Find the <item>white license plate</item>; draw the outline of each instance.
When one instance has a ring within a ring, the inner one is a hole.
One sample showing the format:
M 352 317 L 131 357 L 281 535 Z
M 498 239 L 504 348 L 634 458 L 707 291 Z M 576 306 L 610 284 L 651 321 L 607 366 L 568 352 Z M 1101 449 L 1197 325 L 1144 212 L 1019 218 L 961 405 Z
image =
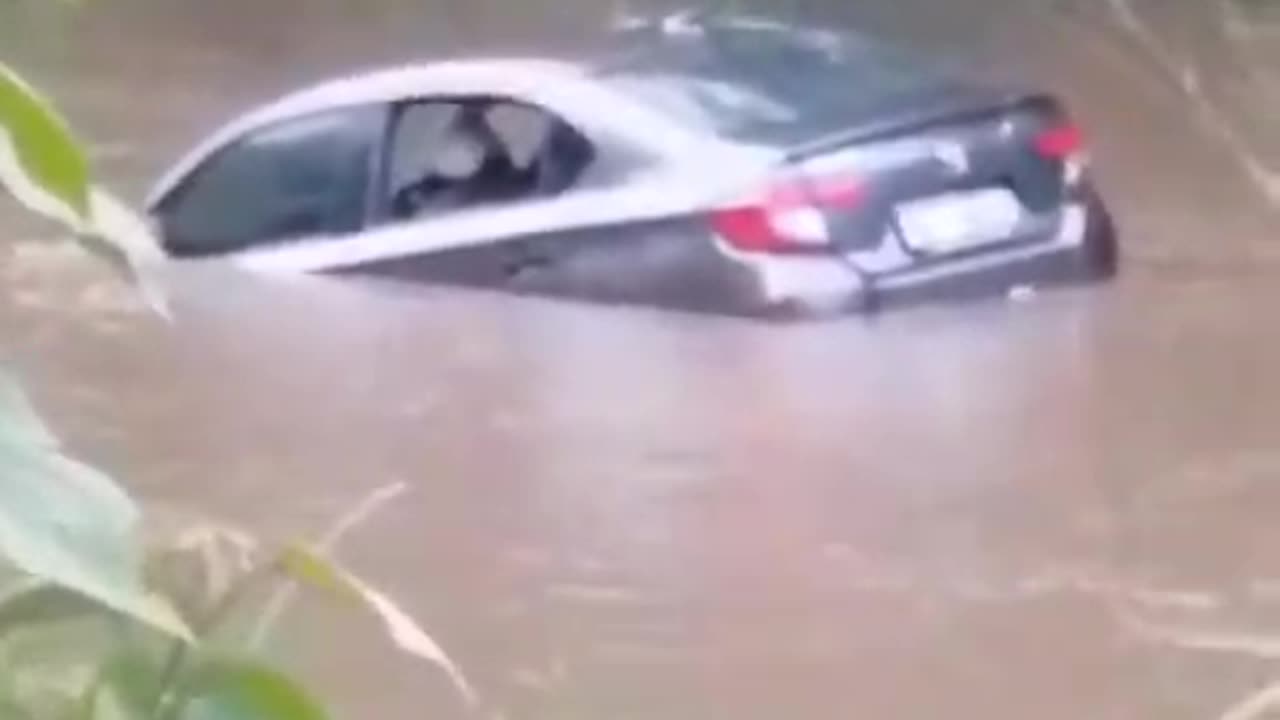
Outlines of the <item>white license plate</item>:
M 951 193 L 905 203 L 898 206 L 897 215 L 905 243 L 914 251 L 932 254 L 942 254 L 970 249 L 1007 240 L 1013 233 L 1022 217 L 1022 206 L 1011 190 L 1000 188 L 972 191 Z

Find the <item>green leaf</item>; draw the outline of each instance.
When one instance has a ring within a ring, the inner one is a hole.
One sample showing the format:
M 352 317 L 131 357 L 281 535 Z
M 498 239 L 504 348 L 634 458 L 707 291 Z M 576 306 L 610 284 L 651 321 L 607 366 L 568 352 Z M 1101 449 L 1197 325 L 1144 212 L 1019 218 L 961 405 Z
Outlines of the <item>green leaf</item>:
M 477 697 L 462 672 L 444 650 L 420 625 L 411 615 L 402 609 L 387 595 L 309 548 L 299 545 L 289 545 L 280 553 L 279 564 L 283 572 L 295 580 L 312 586 L 343 598 L 355 598 L 381 621 L 388 636 L 401 651 L 434 664 L 444 671 L 464 698 L 473 705 Z
M 0 638 L 16 629 L 28 629 L 33 626 L 76 619 L 102 612 L 103 608 L 82 595 L 38 578 L 26 578 L 0 595 Z
M 80 706 L 81 720 L 142 720 L 150 715 L 161 696 L 163 671 L 153 660 L 140 651 L 124 650 L 109 658 L 100 666 L 96 680 L 83 697 Z
M 184 698 L 182 720 L 327 720 L 329 716 L 321 705 L 299 684 L 280 671 L 252 661 L 236 660 L 220 660 L 206 663 L 196 670 L 190 681 L 183 686 Z
M 81 697 L 95 675 L 96 656 L 101 638 L 93 637 L 95 629 L 71 625 L 44 626 L 39 630 L 21 634 L 18 640 L 7 638 L 5 644 L 5 676 L 12 702 L 36 711 L 39 718 L 67 718 L 77 714 Z M 85 642 L 90 648 L 84 648 L 74 635 L 79 631 L 85 631 Z
M 33 715 L 25 708 L 16 702 L 4 698 L 0 698 L 0 718 L 7 720 L 33 720 Z
M 296 581 L 344 599 L 363 603 L 363 597 L 358 587 L 354 585 L 350 576 L 318 553 L 305 546 L 294 544 L 285 547 L 280 554 L 279 563 L 284 573 Z
M 104 606 L 175 637 L 190 639 L 190 633 L 167 601 L 149 592 L 143 583 L 141 547 L 136 531 L 138 510 L 127 495 L 107 476 L 64 455 L 17 388 L 0 378 L 0 488 L 0 556 L 22 572 L 80 594 Z
M 129 708 L 113 688 L 109 686 L 102 686 L 93 694 L 91 704 L 81 709 L 85 714 L 81 716 L 83 720 L 143 720 L 145 715 Z
M 164 256 L 147 221 L 105 190 L 92 185 L 88 162 L 80 145 L 52 105 L 8 67 L 0 62 L 0 185 L 29 210 L 63 224 L 89 254 L 106 260 L 108 264 L 136 285 L 147 303 L 162 316 L 169 318 L 167 301 L 158 283 L 144 269 L 163 260 Z
M 7 720 L 31 720 L 33 715 L 17 696 L 15 689 L 12 685 L 12 679 L 7 677 L 0 677 L 0 718 Z
M 88 219 L 90 210 L 89 165 L 84 153 L 67 126 L 49 102 L 5 65 L 0 64 L 0 182 L 23 204 L 32 210 L 75 228 Z

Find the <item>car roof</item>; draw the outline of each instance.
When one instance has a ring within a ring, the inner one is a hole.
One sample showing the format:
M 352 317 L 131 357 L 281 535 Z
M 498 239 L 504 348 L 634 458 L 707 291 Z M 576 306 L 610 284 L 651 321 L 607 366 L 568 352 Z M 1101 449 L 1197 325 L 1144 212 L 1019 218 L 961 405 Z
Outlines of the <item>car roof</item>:
M 293 91 L 248 112 L 221 129 L 218 134 L 238 135 L 252 128 L 325 109 L 376 102 L 387 102 L 403 99 L 427 87 L 432 92 L 473 92 L 477 87 L 519 95 L 535 94 L 550 83 L 587 80 L 640 68 L 661 68 L 675 73 L 690 70 L 687 50 L 690 38 L 739 33 L 769 33 L 833 43 L 846 36 L 794 26 L 768 19 L 742 15 L 716 15 L 705 18 L 687 11 L 653 19 L 632 18 L 621 21 L 590 51 L 564 57 L 493 57 L 423 61 L 350 73 Z
M 523 58 L 487 58 L 429 61 L 358 72 L 302 88 L 252 110 L 224 125 L 190 151 L 157 182 L 147 199 L 147 207 L 153 208 L 192 171 L 219 150 L 256 129 L 316 112 L 367 104 L 400 101 L 425 93 L 438 96 L 488 94 L 510 96 L 544 104 L 563 112 L 567 103 L 577 107 L 579 122 L 602 105 L 600 95 L 588 96 L 592 90 L 604 92 L 592 83 L 588 65 L 568 60 L 528 57 Z M 617 114 L 635 129 L 633 136 L 653 148 L 664 142 L 677 147 L 690 141 L 690 133 L 660 113 L 641 106 L 629 107 Z M 626 100 L 606 92 L 605 105 L 617 106 Z
M 716 15 L 705 18 L 694 12 L 682 12 L 655 19 L 631 18 L 620 20 L 591 50 L 564 56 L 489 57 L 423 61 L 370 69 L 323 81 L 288 93 L 243 115 L 233 123 L 240 131 L 309 113 L 316 110 L 374 102 L 387 102 L 410 97 L 426 86 L 438 93 L 438 88 L 454 86 L 460 94 L 479 86 L 519 94 L 535 91 L 549 82 L 581 81 L 639 67 L 663 67 L 674 72 L 688 70 L 685 50 L 691 37 L 705 37 L 708 32 L 722 34 L 766 31 L 798 37 L 839 37 L 824 31 L 796 27 L 772 20 L 744 15 Z
M 475 87 L 535 87 L 543 82 L 580 79 L 585 75 L 581 67 L 568 62 L 537 58 L 482 58 L 476 59 L 424 62 L 371 70 L 325 81 L 288 94 L 245 116 L 242 121 L 247 124 L 259 124 L 277 119 L 293 117 L 319 109 L 366 103 L 392 101 L 409 97 L 427 87 L 434 90 L 456 85 L 460 93 Z
M 654 19 L 624 19 L 587 51 L 562 57 L 496 57 L 425 61 L 352 73 L 297 90 L 239 116 L 200 143 L 163 176 L 148 196 L 147 207 L 153 207 L 191 172 L 220 149 L 255 129 L 315 112 L 365 104 L 403 100 L 424 92 L 436 95 L 490 93 L 536 101 L 556 97 L 593 112 L 603 105 L 611 108 L 615 123 L 627 123 L 649 147 L 686 148 L 690 142 L 737 141 L 715 130 L 691 126 L 661 107 L 607 87 L 611 77 L 634 71 L 693 74 L 704 44 L 726 37 L 792 40 L 819 47 L 848 40 L 854 36 L 795 26 L 765 18 L 731 14 L 706 17 L 688 11 Z M 546 104 L 562 111 L 553 101 Z

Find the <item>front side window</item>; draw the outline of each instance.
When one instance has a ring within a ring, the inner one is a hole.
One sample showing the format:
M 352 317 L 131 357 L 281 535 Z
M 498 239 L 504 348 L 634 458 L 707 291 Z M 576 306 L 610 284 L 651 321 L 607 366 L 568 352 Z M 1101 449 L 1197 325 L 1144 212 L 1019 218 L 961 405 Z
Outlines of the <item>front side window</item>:
M 214 155 L 161 204 L 158 212 L 167 248 L 177 256 L 211 255 L 310 236 L 343 234 L 360 229 L 365 219 L 372 165 L 372 154 L 384 124 L 385 110 L 377 105 L 359 108 L 329 111 L 273 125 L 254 132 Z

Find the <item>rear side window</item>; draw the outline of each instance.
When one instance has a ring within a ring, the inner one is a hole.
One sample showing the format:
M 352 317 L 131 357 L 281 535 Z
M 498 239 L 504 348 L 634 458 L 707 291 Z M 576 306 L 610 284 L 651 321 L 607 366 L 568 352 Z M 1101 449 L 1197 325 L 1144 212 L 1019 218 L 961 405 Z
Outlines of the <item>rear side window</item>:
M 321 113 L 280 123 L 252 133 L 214 155 L 161 204 L 158 212 L 166 245 L 173 254 L 181 256 L 211 255 L 308 236 L 341 234 L 357 230 L 363 225 L 367 207 L 373 152 L 384 123 L 385 109 L 375 106 Z

